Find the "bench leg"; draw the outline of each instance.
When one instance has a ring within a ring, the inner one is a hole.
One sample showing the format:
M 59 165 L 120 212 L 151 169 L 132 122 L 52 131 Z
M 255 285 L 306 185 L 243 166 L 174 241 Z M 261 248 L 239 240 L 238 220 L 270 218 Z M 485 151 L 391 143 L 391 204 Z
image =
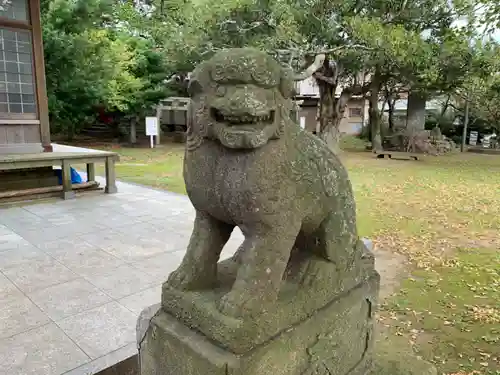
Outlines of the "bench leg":
M 106 182 L 105 193 L 109 194 L 113 194 L 117 192 L 116 182 L 115 165 L 115 159 L 112 157 L 107 157 L 105 166 Z
M 66 200 L 75 198 L 75 194 L 72 188 L 71 171 L 69 162 L 63 159 L 62 164 L 62 177 L 63 189 L 62 198 Z
M 87 182 L 91 182 L 95 181 L 95 164 L 93 163 L 88 163 L 86 167 L 87 169 Z

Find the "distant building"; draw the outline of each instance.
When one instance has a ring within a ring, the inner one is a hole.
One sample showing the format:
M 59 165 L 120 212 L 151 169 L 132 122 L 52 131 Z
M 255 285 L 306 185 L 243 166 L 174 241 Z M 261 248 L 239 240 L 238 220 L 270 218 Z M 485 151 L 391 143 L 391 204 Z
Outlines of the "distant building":
M 301 110 L 298 117 L 306 117 L 306 128 L 311 131 L 316 131 L 317 125 L 316 116 L 317 118 L 317 104 L 319 101 L 319 89 L 315 79 L 312 77 L 297 83 L 296 89 L 298 93 L 297 99 L 301 101 Z M 344 117 L 340 124 L 340 132 L 346 134 L 352 135 L 361 133 L 363 127 L 368 125 L 369 121 L 369 103 L 367 99 L 360 96 L 353 96 L 349 102 L 344 113 Z M 408 105 L 408 93 L 401 93 L 399 98 L 395 103 L 394 119 L 396 124 L 403 126 L 406 124 L 407 105 Z M 443 105 L 441 98 L 426 101 L 426 113 L 440 111 Z M 384 105 L 384 101 L 380 100 L 378 104 L 379 110 L 383 110 L 386 118 L 388 111 L 388 106 Z M 336 92 L 336 96 L 339 97 L 343 88 L 339 85 Z

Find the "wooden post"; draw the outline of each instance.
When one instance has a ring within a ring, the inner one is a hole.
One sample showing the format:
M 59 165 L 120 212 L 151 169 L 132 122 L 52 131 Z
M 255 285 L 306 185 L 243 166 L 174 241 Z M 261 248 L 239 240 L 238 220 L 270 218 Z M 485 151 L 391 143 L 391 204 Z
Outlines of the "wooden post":
M 40 125 L 40 132 L 42 145 L 45 151 L 48 152 L 52 151 L 49 120 L 48 106 L 48 102 L 46 90 L 46 85 L 44 59 L 44 54 L 42 36 L 42 30 L 40 20 L 40 0 L 29 0 L 29 8 L 32 27 L 32 32 L 33 54 L 36 91 L 37 106 Z
M 106 182 L 105 193 L 110 194 L 118 193 L 117 192 L 116 182 L 115 165 L 115 158 L 113 157 L 107 157 L 106 160 L 105 166 Z
M 63 160 L 62 163 L 62 176 L 63 190 L 62 197 L 66 200 L 75 198 L 75 194 L 72 188 L 71 170 L 71 166 L 68 160 Z
M 87 166 L 87 182 L 91 182 L 95 181 L 95 164 L 93 163 L 88 163 Z
M 161 122 L 161 105 L 158 105 L 157 108 L 156 113 L 158 128 L 158 134 L 156 137 L 156 145 L 160 145 L 162 133 Z

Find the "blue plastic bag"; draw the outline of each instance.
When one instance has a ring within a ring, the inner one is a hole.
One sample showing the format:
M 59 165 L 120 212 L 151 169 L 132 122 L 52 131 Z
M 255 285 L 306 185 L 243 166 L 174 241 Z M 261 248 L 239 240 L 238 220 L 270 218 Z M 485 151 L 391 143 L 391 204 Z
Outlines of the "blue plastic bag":
M 83 183 L 83 179 L 82 178 L 74 168 L 70 167 L 71 179 L 72 184 L 79 184 Z M 61 169 L 57 169 L 56 171 L 55 169 L 55 173 L 58 178 L 59 182 L 59 185 L 62 185 L 62 171 Z

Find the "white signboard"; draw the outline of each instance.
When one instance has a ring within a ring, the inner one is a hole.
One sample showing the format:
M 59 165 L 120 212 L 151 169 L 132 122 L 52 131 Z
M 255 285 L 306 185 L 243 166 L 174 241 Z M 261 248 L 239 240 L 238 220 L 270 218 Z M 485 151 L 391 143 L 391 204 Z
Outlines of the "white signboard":
M 146 117 L 146 135 L 149 136 L 157 136 L 158 134 L 158 119 L 155 117 Z
M 477 144 L 478 136 L 478 132 L 476 131 L 472 131 L 474 132 L 470 132 L 469 145 L 475 146 Z
M 146 117 L 146 135 L 150 137 L 150 147 L 154 149 L 154 136 L 158 137 L 159 136 L 159 132 L 158 121 L 157 117 Z

